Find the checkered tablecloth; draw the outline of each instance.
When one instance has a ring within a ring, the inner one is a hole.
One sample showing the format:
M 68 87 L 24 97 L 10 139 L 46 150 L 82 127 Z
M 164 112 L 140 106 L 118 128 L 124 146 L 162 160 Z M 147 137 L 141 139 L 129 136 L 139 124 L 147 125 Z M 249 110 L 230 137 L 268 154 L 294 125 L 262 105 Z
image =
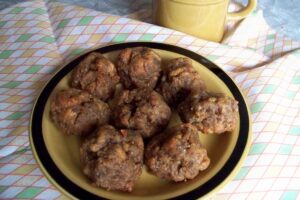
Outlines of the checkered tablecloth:
M 88 49 L 110 43 L 130 41 L 153 41 L 174 44 L 194 51 L 206 57 L 217 64 L 231 75 L 242 90 L 247 99 L 252 113 L 253 127 L 253 143 L 248 156 L 237 176 L 225 187 L 210 199 L 284 199 L 289 200 L 300 199 L 300 58 L 299 43 L 279 35 L 266 24 L 259 10 L 241 22 L 228 25 L 226 35 L 222 44 L 205 41 L 179 32 L 124 17 L 109 15 L 84 8 L 58 3 L 45 3 L 45 1 L 28 1 L 0 11 L 0 199 L 62 199 L 66 198 L 48 182 L 41 172 L 34 159 L 31 152 L 28 139 L 28 127 L 31 110 L 37 95 L 45 83 L 59 67 L 63 63 Z M 127 17 L 140 19 L 144 21 L 149 19 L 151 12 L 144 10 Z

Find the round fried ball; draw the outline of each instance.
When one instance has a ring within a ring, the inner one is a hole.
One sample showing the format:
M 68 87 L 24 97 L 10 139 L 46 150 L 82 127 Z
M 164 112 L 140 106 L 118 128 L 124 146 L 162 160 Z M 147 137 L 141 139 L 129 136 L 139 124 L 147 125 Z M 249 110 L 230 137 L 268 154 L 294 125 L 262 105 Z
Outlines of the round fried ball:
M 104 101 L 105 101 L 113 97 L 116 86 L 119 81 L 119 77 L 116 69 L 113 63 L 106 58 L 100 53 L 92 52 L 85 57 L 74 70 L 71 77 L 71 86 L 75 88 L 85 90 L 91 94 Z
M 201 91 L 205 89 L 205 85 L 200 76 L 198 72 L 192 67 L 192 62 L 189 58 L 181 57 L 170 60 L 164 72 L 158 90 L 163 97 L 169 105 L 176 106 L 183 100 L 192 92 L 197 91 Z
M 52 100 L 50 107 L 50 115 L 55 124 L 65 133 L 69 135 L 85 135 L 89 133 L 95 129 L 99 125 L 107 123 L 110 117 L 111 112 L 109 106 L 104 102 L 94 97 L 88 93 L 84 91 L 76 89 L 70 89 L 64 90 L 58 92 Z
M 83 173 L 92 181 L 93 185 L 111 190 L 132 191 L 134 184 L 140 176 L 142 172 L 143 162 L 143 156 L 144 146 L 142 138 L 138 132 L 129 129 L 117 130 L 112 126 L 108 125 L 103 125 L 96 132 L 85 139 L 80 149 L 81 160 L 84 166 Z
M 193 124 L 197 129 L 203 133 L 208 134 L 218 134 L 235 130 L 238 118 L 238 102 L 230 97 L 222 96 L 212 96 L 210 97 L 206 95 L 201 94 L 199 95 L 192 95 L 179 105 L 177 110 L 182 121 L 184 122 Z
M 125 88 L 130 89 L 143 87 L 147 87 L 154 88 L 159 78 L 161 70 L 161 59 L 158 54 L 155 53 L 152 49 L 145 47 L 138 47 L 134 48 L 127 48 L 121 51 L 118 58 L 117 65 L 117 69 L 120 76 L 122 82 Z
M 155 91 L 149 88 L 138 88 L 140 89 L 128 90 L 123 90 L 117 98 L 116 103 L 113 114 L 113 117 L 115 125 L 120 128 L 128 128 L 138 130 L 140 130 L 143 138 L 148 138 L 160 131 L 166 127 L 169 121 L 171 114 L 171 110 L 168 105 L 164 102 L 163 98 Z
M 202 147 L 199 138 L 198 134 L 197 129 L 189 124 L 182 124 L 171 129 L 164 133 L 162 133 L 153 137 L 146 147 L 145 152 L 145 162 L 150 171 L 155 175 L 163 179 L 177 182 L 184 181 L 195 178 L 199 173 L 201 171 L 205 170 L 209 166 L 210 162 L 206 149 Z

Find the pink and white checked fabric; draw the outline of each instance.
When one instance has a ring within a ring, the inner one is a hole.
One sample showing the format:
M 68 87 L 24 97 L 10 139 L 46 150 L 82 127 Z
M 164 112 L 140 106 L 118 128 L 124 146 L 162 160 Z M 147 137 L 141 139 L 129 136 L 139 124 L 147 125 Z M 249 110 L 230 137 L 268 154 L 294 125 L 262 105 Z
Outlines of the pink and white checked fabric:
M 88 9 L 54 2 L 48 3 L 41 0 L 24 2 L 0 11 L 0 199 L 62 199 L 66 198 L 47 181 L 40 171 L 31 153 L 28 140 L 28 127 L 30 114 L 35 99 L 41 88 L 62 63 L 66 62 L 74 56 L 80 54 L 86 50 L 111 43 L 131 41 L 151 41 L 168 43 L 180 46 L 201 54 L 216 63 L 230 74 L 243 91 L 251 108 L 253 124 L 253 143 L 249 154 L 238 175 L 225 187 L 210 199 L 300 199 L 300 91 L 300 59 L 299 42 L 293 41 L 278 34 L 265 23 L 261 11 L 257 11 L 236 26 L 230 26 L 222 44 L 205 41 L 176 31 L 120 16 L 114 16 Z M 149 20 L 149 12 L 142 11 L 128 16 L 144 20 Z

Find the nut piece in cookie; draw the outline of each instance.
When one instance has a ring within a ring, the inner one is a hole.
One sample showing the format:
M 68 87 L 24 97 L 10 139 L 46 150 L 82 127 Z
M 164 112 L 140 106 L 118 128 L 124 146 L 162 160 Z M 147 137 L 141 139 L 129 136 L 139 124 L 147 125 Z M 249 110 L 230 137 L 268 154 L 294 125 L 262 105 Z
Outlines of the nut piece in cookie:
M 208 167 L 210 163 L 210 159 L 208 158 L 206 149 L 202 146 L 199 139 L 198 132 L 196 128 L 189 124 L 184 124 L 174 127 L 166 132 L 160 134 L 153 137 L 146 147 L 145 152 L 145 163 L 151 172 L 157 176 L 164 179 L 177 182 L 184 181 L 195 178 L 200 172 L 204 170 Z
M 85 57 L 74 70 L 71 77 L 71 86 L 75 88 L 84 90 L 104 101 L 105 101 L 113 97 L 116 86 L 119 81 L 119 77 L 116 69 L 113 63 L 106 58 L 100 53 L 92 52 Z
M 80 149 L 81 160 L 84 167 L 83 171 L 95 186 L 105 188 L 108 190 L 132 191 L 134 184 L 140 176 L 142 172 L 143 162 L 143 156 L 144 146 L 142 138 L 137 131 L 122 129 L 124 130 L 117 130 L 112 126 L 108 125 L 100 126 L 97 131 L 85 139 Z
M 158 54 L 155 53 L 152 49 L 145 47 L 136 47 L 134 48 L 127 48 L 121 51 L 118 58 L 117 63 L 117 68 L 121 81 L 125 88 L 131 89 L 136 88 L 145 87 L 154 88 L 159 78 L 161 70 L 161 59 Z
M 95 129 L 99 125 L 107 123 L 110 117 L 111 112 L 109 106 L 104 102 L 94 97 L 90 94 L 84 91 L 76 89 L 70 89 L 64 90 L 58 92 L 52 100 L 50 107 L 50 117 L 59 128 L 65 133 L 69 135 L 85 135 L 89 133 Z
M 115 107 L 113 111 L 113 119 L 116 126 L 120 128 L 128 128 L 136 130 L 140 130 L 143 138 L 147 138 L 163 130 L 167 125 L 171 116 L 171 110 L 168 105 L 164 102 L 163 98 L 155 91 L 149 88 L 138 88 L 140 89 L 128 90 L 123 90 L 117 98 Z

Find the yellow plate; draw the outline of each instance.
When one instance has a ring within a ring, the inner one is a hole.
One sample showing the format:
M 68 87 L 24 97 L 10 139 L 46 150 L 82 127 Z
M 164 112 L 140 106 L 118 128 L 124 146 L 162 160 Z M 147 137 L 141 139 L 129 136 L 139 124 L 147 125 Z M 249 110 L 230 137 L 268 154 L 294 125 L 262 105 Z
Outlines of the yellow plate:
M 75 59 L 60 69 L 46 85 L 36 102 L 33 110 L 30 127 L 30 140 L 33 153 L 38 163 L 46 177 L 61 191 L 66 195 L 72 198 L 87 199 L 97 199 L 101 198 L 114 199 L 126 199 L 130 200 L 139 199 L 167 199 L 171 198 L 186 199 L 193 199 L 206 196 L 219 189 L 235 176 L 247 154 L 249 150 L 251 139 L 249 112 L 245 101 L 240 91 L 227 74 L 214 64 L 201 56 L 193 52 L 179 47 L 166 44 L 142 42 L 134 42 L 130 43 L 124 43 L 107 46 L 94 50 L 104 54 L 114 62 L 120 50 L 130 47 L 144 46 L 152 48 L 162 57 L 163 65 L 170 59 L 181 56 L 190 57 L 193 61 L 193 65 L 205 82 L 209 91 L 214 92 L 220 92 L 232 97 L 239 101 L 239 122 L 237 128 L 231 133 L 227 133 L 219 135 L 199 135 L 201 141 L 206 148 L 211 161 L 209 168 L 200 174 L 194 179 L 186 182 L 178 183 L 173 183 L 165 181 L 154 176 L 145 170 L 143 171 L 142 175 L 135 185 L 134 190 L 130 193 L 115 191 L 109 191 L 99 188 L 93 187 L 83 173 L 79 158 L 79 152 L 80 138 L 76 136 L 67 136 L 60 131 L 52 122 L 49 117 L 49 103 L 54 94 L 58 91 L 64 88 L 68 88 L 68 82 L 72 69 L 84 58 L 85 54 Z M 176 113 L 173 113 L 172 119 L 169 126 L 177 123 L 181 123 Z

